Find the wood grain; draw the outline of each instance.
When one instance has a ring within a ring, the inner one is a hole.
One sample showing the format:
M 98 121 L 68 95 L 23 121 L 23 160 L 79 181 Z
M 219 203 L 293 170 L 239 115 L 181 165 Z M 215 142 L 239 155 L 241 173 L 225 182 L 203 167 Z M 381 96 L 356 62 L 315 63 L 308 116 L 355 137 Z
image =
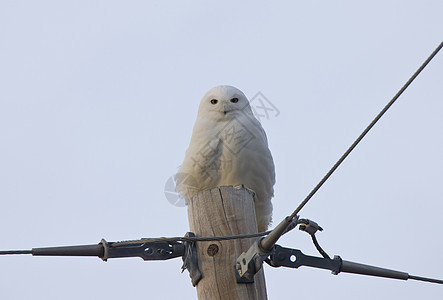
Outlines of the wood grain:
M 257 229 L 254 205 L 254 192 L 244 187 L 223 186 L 200 192 L 188 203 L 188 214 L 190 230 L 198 236 L 221 236 L 256 233 Z M 235 278 L 234 267 L 236 259 L 242 252 L 246 252 L 256 238 L 222 241 L 197 242 L 197 246 L 199 267 L 203 274 L 203 278 L 197 285 L 198 300 L 212 299 L 267 299 L 263 268 L 254 276 L 255 283 L 238 284 Z

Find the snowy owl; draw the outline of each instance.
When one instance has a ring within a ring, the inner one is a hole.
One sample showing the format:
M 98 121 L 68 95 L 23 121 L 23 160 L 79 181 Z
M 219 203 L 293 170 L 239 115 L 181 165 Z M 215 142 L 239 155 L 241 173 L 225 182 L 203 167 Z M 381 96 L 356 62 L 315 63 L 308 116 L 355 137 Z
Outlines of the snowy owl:
M 189 147 L 186 152 L 184 160 L 176 176 L 177 190 L 185 199 L 190 199 L 200 191 L 226 185 L 238 186 L 242 184 L 255 192 L 255 207 L 258 229 L 260 231 L 265 231 L 271 222 L 273 189 L 275 182 L 275 173 L 273 160 L 269 149 L 266 135 L 260 123 L 254 116 L 247 98 L 239 89 L 231 86 L 222 85 L 210 89 L 204 96 L 200 104 Z

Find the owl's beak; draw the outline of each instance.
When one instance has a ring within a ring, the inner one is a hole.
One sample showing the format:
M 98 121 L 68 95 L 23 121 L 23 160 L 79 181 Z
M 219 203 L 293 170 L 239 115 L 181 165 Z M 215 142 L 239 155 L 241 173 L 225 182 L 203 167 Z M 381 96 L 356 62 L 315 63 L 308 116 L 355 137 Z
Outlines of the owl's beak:
M 225 103 L 223 103 L 223 111 L 224 115 L 228 114 L 226 113 L 229 112 L 228 107 L 229 106 Z

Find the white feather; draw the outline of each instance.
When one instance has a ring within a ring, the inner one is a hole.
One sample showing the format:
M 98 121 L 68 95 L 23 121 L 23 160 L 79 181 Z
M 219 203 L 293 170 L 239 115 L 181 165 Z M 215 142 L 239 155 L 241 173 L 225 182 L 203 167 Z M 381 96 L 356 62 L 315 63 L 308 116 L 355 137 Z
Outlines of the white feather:
M 244 94 L 236 88 L 231 86 L 217 86 L 208 91 L 201 101 L 196 122 L 193 131 L 191 140 L 182 165 L 176 175 L 177 189 L 185 199 L 190 199 L 200 191 L 220 186 L 229 185 L 237 186 L 242 184 L 256 193 L 255 208 L 259 231 L 265 231 L 271 222 L 272 210 L 273 185 L 275 184 L 275 173 L 273 160 L 269 149 L 266 135 L 259 121 L 254 117 L 248 100 Z

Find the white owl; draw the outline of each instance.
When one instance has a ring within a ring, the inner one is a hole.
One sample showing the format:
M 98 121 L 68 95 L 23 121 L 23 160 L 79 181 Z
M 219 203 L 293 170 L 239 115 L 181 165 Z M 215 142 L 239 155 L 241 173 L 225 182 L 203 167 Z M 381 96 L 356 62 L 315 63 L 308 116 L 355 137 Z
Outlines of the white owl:
M 214 87 L 205 94 L 200 104 L 189 147 L 186 152 L 185 158 L 176 175 L 177 191 L 186 199 L 190 199 L 200 191 L 226 185 L 238 186 L 242 184 L 256 193 L 255 204 L 258 231 L 265 231 L 271 222 L 273 189 L 275 182 L 275 172 L 273 160 L 269 149 L 266 135 L 260 123 L 254 116 L 247 98 L 238 88 L 223 85 Z

